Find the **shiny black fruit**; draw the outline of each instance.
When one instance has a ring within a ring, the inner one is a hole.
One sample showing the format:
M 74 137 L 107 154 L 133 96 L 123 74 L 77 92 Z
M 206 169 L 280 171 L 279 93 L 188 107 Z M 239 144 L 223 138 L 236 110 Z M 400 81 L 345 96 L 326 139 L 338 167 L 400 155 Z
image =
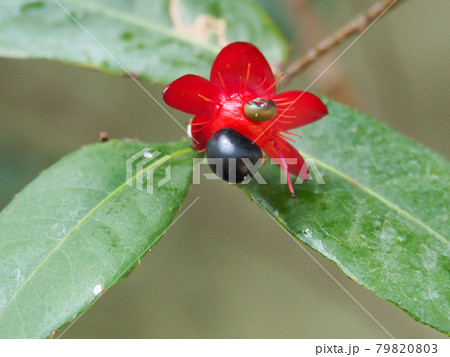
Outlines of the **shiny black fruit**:
M 258 145 L 253 142 L 252 140 L 233 129 L 229 128 L 225 128 L 216 132 L 209 140 L 206 146 L 206 158 L 211 169 L 217 176 L 226 181 L 233 183 L 241 183 L 249 175 L 256 171 L 261 164 L 262 152 Z M 247 165 L 249 160 L 252 165 Z

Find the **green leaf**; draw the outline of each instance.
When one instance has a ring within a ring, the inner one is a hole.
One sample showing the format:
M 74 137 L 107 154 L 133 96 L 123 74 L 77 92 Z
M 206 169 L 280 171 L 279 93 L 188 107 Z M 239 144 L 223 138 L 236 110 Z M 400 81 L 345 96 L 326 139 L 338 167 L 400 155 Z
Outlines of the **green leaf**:
M 133 1 L 121 0 L 42 0 L 38 1 L 22 0 L 0 0 L 0 56 L 16 58 L 41 58 L 57 60 L 122 76 L 127 71 L 158 83 L 167 83 L 187 73 L 209 76 L 209 68 L 215 56 L 225 44 L 237 41 L 251 42 L 260 48 L 272 64 L 278 65 L 285 59 L 287 46 L 279 32 L 265 13 L 251 1 L 233 0 L 208 0 L 204 1 L 192 0 L 137 0 Z
M 192 159 L 195 154 L 186 141 L 162 145 L 157 145 L 128 141 L 114 141 L 85 147 L 65 157 L 44 172 L 21 192 L 0 214 L 0 338 L 45 338 L 84 311 L 99 297 L 101 292 L 129 274 L 144 255 L 154 247 L 171 223 L 186 195 L 192 179 Z M 140 151 L 147 148 L 152 157 Z M 129 171 L 127 176 L 126 163 L 129 158 Z M 164 184 L 164 180 L 170 173 L 170 180 Z
M 304 156 L 312 158 L 326 184 L 319 184 L 314 174 L 314 165 L 309 165 L 314 180 L 295 186 L 298 199 L 291 199 L 286 185 L 280 185 L 280 169 L 274 165 L 269 165 L 259 170 L 268 184 L 259 184 L 253 181 L 242 188 L 295 237 L 337 264 L 349 277 L 384 299 L 393 302 L 414 318 L 445 333 L 450 332 L 450 276 L 448 211 L 450 199 L 450 168 L 447 161 L 432 151 L 393 131 L 360 112 L 329 100 L 325 100 L 331 115 L 315 123 L 295 131 L 303 136 L 295 145 Z

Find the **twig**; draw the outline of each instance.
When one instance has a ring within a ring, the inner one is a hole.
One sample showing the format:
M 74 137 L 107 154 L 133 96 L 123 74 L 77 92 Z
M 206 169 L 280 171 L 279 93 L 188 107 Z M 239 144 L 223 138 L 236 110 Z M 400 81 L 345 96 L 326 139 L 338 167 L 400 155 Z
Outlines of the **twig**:
M 305 55 L 288 66 L 284 72 L 284 75 L 280 81 L 280 84 L 285 85 L 299 72 L 304 70 L 322 56 L 341 43 L 349 37 L 353 35 L 362 33 L 365 30 L 382 14 L 393 8 L 405 0 L 380 0 L 374 4 L 364 13 L 359 15 L 329 37 L 319 42 L 317 46 L 309 50 Z
M 308 79 L 312 80 L 313 78 L 322 77 L 317 82 L 316 91 L 328 97 L 352 106 L 361 108 L 362 104 L 358 94 L 356 94 L 352 84 L 348 77 L 343 70 L 342 63 L 336 63 L 326 72 L 326 76 L 321 77 L 322 70 L 335 60 L 331 51 L 318 58 L 308 75 Z M 298 24 L 301 35 L 301 41 L 306 49 L 313 47 L 321 40 L 327 36 L 324 30 L 324 26 L 323 19 L 319 18 L 313 8 L 312 0 L 299 0 L 301 1 L 290 2 L 291 11 L 296 14 L 298 20 Z

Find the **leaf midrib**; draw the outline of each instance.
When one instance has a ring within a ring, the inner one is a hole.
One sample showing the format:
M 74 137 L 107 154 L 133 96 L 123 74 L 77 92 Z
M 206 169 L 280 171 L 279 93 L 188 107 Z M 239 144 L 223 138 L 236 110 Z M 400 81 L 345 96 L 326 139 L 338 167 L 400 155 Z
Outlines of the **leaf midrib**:
M 108 6 L 90 3 L 80 0 L 60 0 L 55 2 L 59 3 L 62 2 L 68 2 L 80 8 L 86 9 L 100 14 L 106 16 L 144 28 L 164 35 L 172 38 L 181 42 L 184 42 L 201 48 L 213 54 L 217 54 L 220 50 L 220 48 L 206 43 L 200 42 L 193 37 L 189 37 L 184 35 L 170 27 L 168 27 L 156 22 L 136 16 L 130 13 L 124 12 Z
M 21 285 L 0 312 L 0 320 L 1 317 L 8 307 L 16 298 L 24 287 L 48 260 L 55 253 L 56 253 L 67 240 L 83 223 L 108 201 L 120 192 L 137 178 L 141 176 L 148 171 L 175 157 L 192 152 L 194 150 L 190 147 L 175 152 L 171 154 L 167 154 L 144 169 L 138 172 L 133 176 L 115 189 L 82 218 L 73 228 L 55 247 L 45 258 L 33 271 L 25 281 Z
M 356 180 L 351 177 L 320 160 L 315 157 L 304 152 L 299 152 L 303 156 L 312 158 L 320 166 L 321 166 L 328 171 L 338 176 L 361 189 L 384 204 L 388 207 L 420 226 L 436 237 L 440 241 L 446 245 L 450 247 L 450 242 L 443 236 L 434 230 L 426 224 L 403 209 L 394 203 L 385 198 L 365 185 Z

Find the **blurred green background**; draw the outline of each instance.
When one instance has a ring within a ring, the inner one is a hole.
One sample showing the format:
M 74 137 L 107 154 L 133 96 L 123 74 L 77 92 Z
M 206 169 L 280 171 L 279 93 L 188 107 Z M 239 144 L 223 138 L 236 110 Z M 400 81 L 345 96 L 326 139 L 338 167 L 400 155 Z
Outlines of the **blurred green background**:
M 65 338 L 386 338 L 386 332 L 359 306 L 270 218 L 236 188 L 223 182 L 203 180 L 202 184 L 191 188 L 185 207 L 199 196 L 198 201 L 170 230 L 166 236 L 127 279 L 111 289 L 64 334 Z M 148 142 L 177 140 L 184 136 L 183 132 L 131 79 L 113 77 L 48 61 L 19 61 L 1 59 L 0 64 L 0 207 L 4 207 L 20 189 L 47 167 L 66 154 L 98 139 L 98 132 L 106 130 L 111 138 L 137 138 Z M 450 48 L 448 42 L 450 2 L 441 0 L 409 0 L 373 26 L 310 90 L 353 105 L 410 137 L 432 148 L 446 157 L 450 156 L 448 109 L 448 97 Z M 292 59 L 299 55 L 325 35 L 329 34 L 372 3 L 368 0 L 335 1 L 331 0 L 302 1 L 260 0 L 260 4 L 266 9 L 292 43 Z M 397 338 L 440 338 L 445 336 L 415 321 L 393 305 L 382 300 L 350 280 L 332 263 L 305 247 L 348 292 L 355 297 L 386 330 Z M 307 71 L 291 84 L 291 88 L 304 88 L 343 51 L 348 42 Z M 156 98 L 161 99 L 162 86 L 143 84 Z M 168 109 L 182 124 L 190 117 Z

